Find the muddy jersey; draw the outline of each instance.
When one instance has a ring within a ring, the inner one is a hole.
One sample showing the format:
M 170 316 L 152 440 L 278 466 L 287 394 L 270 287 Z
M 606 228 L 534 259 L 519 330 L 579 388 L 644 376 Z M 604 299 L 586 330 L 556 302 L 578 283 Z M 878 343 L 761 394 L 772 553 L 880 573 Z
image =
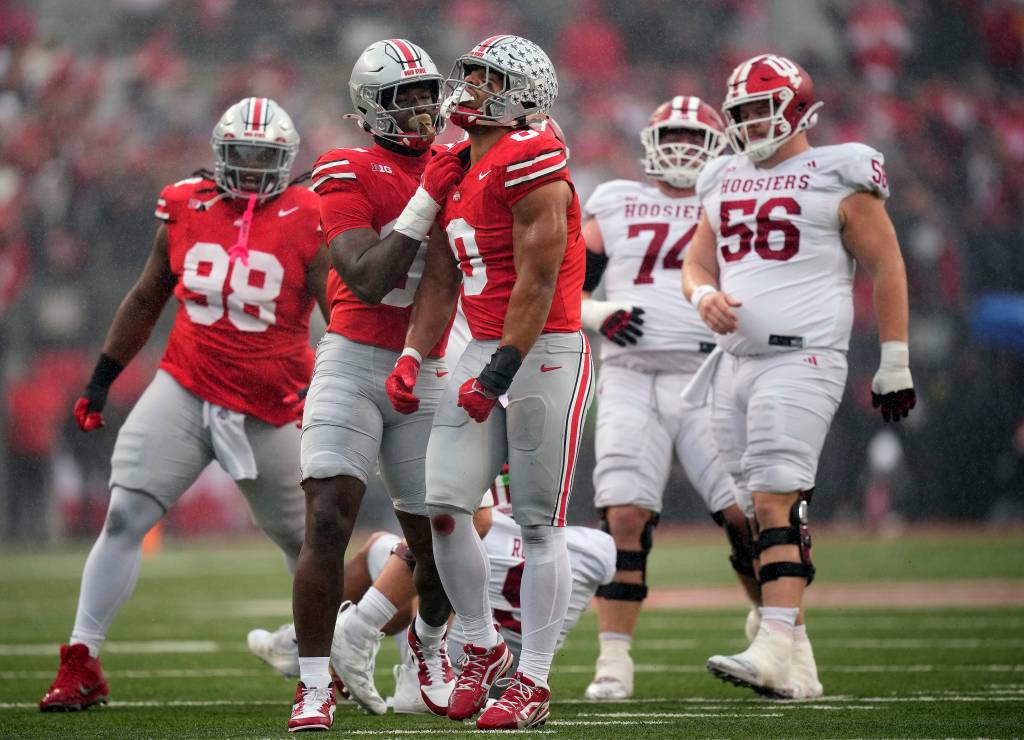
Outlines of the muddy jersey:
M 227 254 L 237 240 L 243 214 L 242 201 L 220 195 L 212 181 L 196 176 L 163 188 L 154 215 L 167 225 L 169 266 L 177 280 L 173 293 L 179 305 L 161 366 L 185 389 L 207 401 L 252 416 L 278 426 L 295 421 L 291 408 L 281 402 L 283 397 L 309 385 L 314 356 L 309 345 L 309 319 L 316 300 L 306 291 L 306 270 L 323 243 L 316 195 L 307 188 L 295 185 L 255 209 L 248 242 L 248 264 Z
M 606 339 L 602 341 L 601 356 L 603 361 L 621 355 L 652 354 L 685 351 L 699 352 L 715 342 L 714 336 L 682 293 L 681 274 L 688 246 L 696 230 L 700 215 L 700 205 L 696 196 L 669 197 L 652 184 L 626 180 L 613 180 L 597 187 L 585 206 L 586 213 L 597 219 L 608 263 L 602 279 L 607 300 L 626 303 L 644 309 L 643 335 L 634 346 L 621 347 Z
M 480 340 L 500 339 L 512 289 L 517 275 L 514 265 L 512 235 L 514 205 L 531 192 L 552 182 L 565 181 L 572 187 L 564 145 L 548 130 L 510 130 L 467 172 L 458 186 L 452 189 L 439 216 L 463 276 L 461 292 L 463 308 L 473 337 Z M 585 245 L 580 233 L 581 215 L 578 199 L 573 188 L 572 202 L 567 211 L 567 241 L 551 307 L 542 332 L 547 333 L 576 331 L 580 329 L 580 297 L 585 269 Z M 467 140 L 452 147 L 457 152 L 470 146 Z
M 333 149 L 322 155 L 317 161 L 312 173 L 313 189 L 320 197 L 321 221 L 327 243 L 339 234 L 351 229 L 372 229 L 381 239 L 391 232 L 397 219 L 418 187 L 421 174 L 431 155 L 407 156 L 395 153 L 375 144 L 369 148 Z M 328 330 L 354 341 L 400 352 L 404 346 L 415 291 L 423 272 L 426 244 L 422 243 L 407 273 L 377 306 L 365 304 L 348 288 L 335 270 L 331 269 L 328 281 L 328 297 L 331 302 L 331 315 Z M 430 356 L 442 356 L 446 335 L 431 352 Z
M 723 156 L 706 165 L 697 183 L 698 195 L 717 240 L 716 253 L 722 289 L 744 304 L 735 310 L 739 318 L 738 332 L 718 337 L 718 343 L 728 352 L 739 355 L 754 355 L 804 348 L 826 348 L 847 351 L 853 316 L 852 286 L 855 264 L 852 256 L 842 245 L 839 217 L 839 204 L 852 193 L 867 192 L 885 199 L 889 194 L 883 154 L 863 144 L 852 143 L 811 148 L 769 169 L 757 167 L 742 155 Z

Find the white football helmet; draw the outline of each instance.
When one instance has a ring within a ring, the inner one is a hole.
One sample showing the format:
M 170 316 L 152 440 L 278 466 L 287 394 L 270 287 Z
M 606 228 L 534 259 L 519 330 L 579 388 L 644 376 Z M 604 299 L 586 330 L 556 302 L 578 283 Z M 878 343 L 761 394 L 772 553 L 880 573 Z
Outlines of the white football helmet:
M 457 59 L 446 83 L 445 101 L 442 105 L 442 114 L 460 127 L 476 125 L 503 126 L 520 126 L 531 116 L 548 113 L 553 105 L 558 93 L 558 84 L 554 67 L 545 52 L 536 44 L 522 37 L 511 35 L 496 35 L 488 38 L 476 45 L 471 51 Z M 468 70 L 474 67 L 484 68 L 488 79 L 496 75 L 502 82 L 501 90 L 493 91 L 486 84 L 474 85 L 465 80 Z M 467 88 L 474 88 L 488 95 L 479 110 L 461 104 L 472 98 Z
M 263 201 L 283 192 L 289 185 L 289 173 L 300 145 L 300 138 L 290 117 L 276 102 L 268 98 L 252 97 L 244 99 L 228 108 L 214 128 L 211 143 L 215 156 L 215 181 L 219 187 L 234 197 L 247 198 L 257 193 Z
M 726 144 L 723 132 L 724 124 L 718 113 L 709 105 L 694 96 L 675 96 L 658 107 L 651 116 L 648 126 L 641 130 L 641 140 L 645 154 L 643 161 L 645 174 L 652 179 L 661 180 L 676 188 L 689 188 L 693 187 L 704 165 L 719 154 Z M 678 130 L 695 131 L 704 138 L 701 144 L 663 141 L 663 137 L 669 132 Z
M 408 148 L 420 150 L 429 147 L 435 136 L 440 131 L 439 100 L 442 78 L 429 55 L 420 47 L 404 39 L 388 39 L 371 44 L 360 56 L 353 68 L 349 83 L 350 96 L 358 118 L 369 133 Z M 394 104 L 399 88 L 408 84 L 427 85 L 432 89 L 432 105 L 428 107 L 398 108 Z M 404 131 L 394 115 L 405 112 L 418 111 L 427 118 L 417 120 L 417 131 Z

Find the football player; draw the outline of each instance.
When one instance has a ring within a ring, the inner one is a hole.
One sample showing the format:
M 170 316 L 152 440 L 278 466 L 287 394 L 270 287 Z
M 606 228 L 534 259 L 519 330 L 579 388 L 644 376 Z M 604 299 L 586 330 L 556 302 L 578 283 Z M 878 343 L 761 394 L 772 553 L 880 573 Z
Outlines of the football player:
M 750 530 L 743 512 L 736 504 L 736 485 L 717 454 L 711 432 L 710 405 L 691 407 L 682 405 L 678 396 L 714 346 L 714 336 L 680 292 L 680 273 L 701 212 L 693 187 L 702 168 L 725 144 L 720 114 L 698 98 L 678 95 L 657 107 L 641 134 L 647 183 L 617 179 L 598 186 L 584 208 L 590 218 L 584 225 L 588 265 L 582 309 L 583 325 L 603 335 L 598 391 L 597 464 L 594 472 L 595 506 L 601 511 L 604 528 L 616 539 L 618 566 L 616 579 L 596 592 L 600 649 L 595 678 L 584 693 L 589 699 L 623 699 L 633 695 L 634 670 L 629 648 L 646 593 L 646 566 L 674 453 L 717 524 L 724 527 L 732 548 L 731 562 L 751 601 L 756 604 L 760 594 L 753 572 Z M 603 281 L 605 301 L 589 295 Z
M 94 372 L 73 412 L 82 431 L 103 427 L 102 413 L 110 386 L 145 343 L 171 295 L 178 300 L 177 314 L 159 370 L 118 433 L 112 457 L 111 496 L 105 525 L 86 562 L 74 627 L 68 645 L 62 646 L 59 674 L 38 705 L 42 711 L 82 709 L 107 700 L 109 694 L 98 656 L 112 620 L 133 591 L 138 576 L 144 537 L 213 459 L 233 477 L 249 503 L 255 523 L 281 548 L 292 571 L 303 540 L 304 500 L 293 476 L 300 449 L 295 408 L 282 400 L 308 385 L 314 359 L 309 343 L 309 317 L 316 303 L 327 314 L 325 287 L 329 265 L 320 230 L 317 197 L 306 187 L 289 184 L 289 173 L 301 140 L 288 114 L 273 100 L 254 96 L 231 106 L 217 122 L 211 139 L 217 166 L 162 189 L 155 213 L 160 223 L 144 272 L 117 310 Z
M 387 611 L 386 600 L 372 589 L 357 605 L 338 615 L 343 593 L 338 575 L 367 481 L 378 463 L 408 545 L 415 555 L 419 613 L 410 629 L 421 650 L 428 702 L 444 710 L 452 684 L 440 678 L 450 672 L 443 642 L 450 607 L 435 568 L 425 501 L 424 456 L 433 413 L 447 380 L 448 369 L 443 359 L 446 323 L 422 353 L 401 355 L 400 367 L 419 367 L 419 400 L 396 412 L 387 399 L 384 382 L 402 353 L 414 293 L 422 273 L 426 236 L 403 228 L 400 215 L 423 177 L 436 200 L 462 172 L 458 159 L 432 156 L 431 147 L 438 125 L 438 99 L 442 78 L 425 50 L 404 39 L 386 39 L 370 45 L 356 61 L 348 84 L 356 118 L 372 139 L 370 146 L 330 150 L 319 158 L 312 173 L 314 191 L 320 195 L 321 220 L 334 268 L 327 284 L 332 308 L 328 330 L 318 346 L 312 382 L 306 401 L 301 441 L 301 479 L 307 498 L 306 536 L 294 581 L 293 608 L 302 670 L 289 730 L 329 728 L 334 706 L 329 669 L 333 631 L 345 632 L 345 652 L 334 655 L 333 666 L 356 701 L 375 714 L 386 710 L 372 683 L 372 648 Z
M 444 105 L 448 120 L 466 130 L 469 138 L 443 156 L 468 165 L 460 183 L 445 182 L 444 191 L 428 176 L 399 221 L 425 234 L 438 214 L 447 242 L 432 240 L 407 339 L 407 352 L 420 354 L 440 336 L 459 292 L 473 338 L 457 364 L 436 412 L 427 453 L 427 497 L 434 534 L 435 556 L 447 593 L 465 631 L 464 665 L 448 705 L 448 717 L 457 721 L 472 717 L 482 708 L 491 684 L 512 666 L 513 656 L 492 621 L 486 551 L 471 525 L 479 494 L 507 460 L 517 493 L 512 505 L 522 533 L 525 560 L 522 588 L 523 647 L 515 674 L 506 683 L 502 699 L 477 718 L 478 729 L 522 728 L 543 722 L 549 713 L 548 674 L 572 587 L 564 527 L 579 442 L 592 387 L 590 350 L 580 325 L 580 296 L 585 268 L 578 199 L 568 174 L 566 149 L 551 129 L 531 129 L 528 119 L 548 113 L 558 92 L 555 71 L 546 54 L 534 43 L 514 35 L 488 37 L 455 62 Z M 392 397 L 397 406 L 407 402 L 409 377 L 396 371 L 400 385 Z
M 881 363 L 872 383 L 873 402 L 885 420 L 899 421 L 916 405 L 908 351 L 908 303 L 905 270 L 895 231 L 883 205 L 889 193 L 883 154 L 858 142 L 812 148 L 806 131 L 816 123 L 819 107 L 809 74 L 789 58 L 763 54 L 741 63 L 729 78 L 723 110 L 731 154 L 708 163 L 696 183 L 703 212 L 684 267 L 684 290 L 708 327 L 718 334 L 718 345 L 684 395 L 699 402 L 714 382 L 713 412 L 720 451 L 741 461 L 743 502 L 753 522 L 762 598 L 760 626 L 748 650 L 733 656 L 713 656 L 706 665 L 715 676 L 770 696 L 806 698 L 822 695 L 801 609 L 804 590 L 814 576 L 807 516 L 820 452 L 844 389 L 853 312 L 852 287 L 855 262 L 872 278 L 881 345 Z

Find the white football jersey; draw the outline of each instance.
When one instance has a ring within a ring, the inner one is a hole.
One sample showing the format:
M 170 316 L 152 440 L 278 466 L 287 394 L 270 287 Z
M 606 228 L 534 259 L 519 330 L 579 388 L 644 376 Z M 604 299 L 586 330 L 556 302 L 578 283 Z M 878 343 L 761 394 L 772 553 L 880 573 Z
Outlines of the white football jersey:
M 713 345 L 715 338 L 686 299 L 681 288 L 681 271 L 687 247 L 694 234 L 700 215 L 700 204 L 696 196 L 675 198 L 664 195 L 655 185 L 627 180 L 614 180 L 598 186 L 586 204 L 585 212 L 597 219 L 603 240 L 605 253 L 609 260 L 603 278 L 607 300 L 625 302 L 643 309 L 643 334 L 635 345 L 620 347 L 606 339 L 602 341 L 601 358 L 605 360 L 621 355 L 662 352 L 701 351 L 701 345 Z
M 754 355 L 804 348 L 847 350 L 853 317 L 852 286 L 855 262 L 842 243 L 838 213 L 841 201 L 855 192 L 871 192 L 884 199 L 889 195 L 883 154 L 865 145 L 852 143 L 812 148 L 769 169 L 758 168 L 742 155 L 723 156 L 706 165 L 697 182 L 697 192 L 716 237 L 721 289 L 743 303 L 737 310 L 739 331 L 718 337 L 718 344 L 734 355 Z

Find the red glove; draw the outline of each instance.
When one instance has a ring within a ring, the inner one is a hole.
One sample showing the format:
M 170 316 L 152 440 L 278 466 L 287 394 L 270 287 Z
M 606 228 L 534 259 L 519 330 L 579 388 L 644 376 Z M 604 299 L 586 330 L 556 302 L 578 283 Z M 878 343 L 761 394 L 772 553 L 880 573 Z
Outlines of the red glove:
M 305 401 L 309 391 L 308 386 L 294 393 L 287 395 L 281 401 L 292 408 L 292 412 L 297 420 L 296 426 L 301 428 L 301 424 L 304 412 Z
M 385 389 L 391 403 L 396 410 L 403 414 L 410 414 L 416 412 L 419 408 L 420 400 L 414 395 L 413 390 L 416 384 L 421 364 L 411 355 L 401 355 L 395 364 L 394 368 L 385 383 Z
M 104 426 L 104 422 L 101 411 L 102 405 L 97 408 L 90 409 L 90 405 L 93 401 L 88 397 L 84 395 L 76 401 L 73 411 L 73 414 L 81 430 L 87 432 L 100 428 Z
M 485 421 L 498 401 L 498 395 L 488 390 L 479 382 L 478 378 L 470 378 L 460 387 L 457 405 L 465 410 L 474 421 L 481 423 Z
M 462 162 L 457 155 L 449 151 L 445 151 L 433 155 L 422 174 L 420 185 L 437 204 L 443 205 L 451 189 L 459 183 L 465 174 Z

